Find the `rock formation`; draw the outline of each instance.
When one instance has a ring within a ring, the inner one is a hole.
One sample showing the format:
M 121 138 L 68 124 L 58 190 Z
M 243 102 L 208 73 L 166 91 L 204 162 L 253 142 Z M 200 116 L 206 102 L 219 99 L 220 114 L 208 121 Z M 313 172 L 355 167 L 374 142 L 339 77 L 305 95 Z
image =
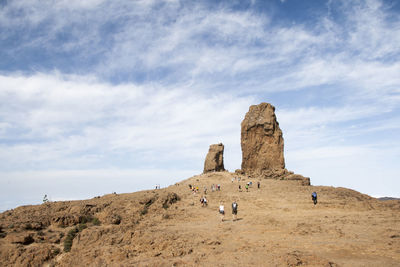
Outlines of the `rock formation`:
M 287 180 L 296 180 L 305 185 L 310 185 L 310 179 L 301 175 L 291 172 L 285 169 L 284 152 L 284 139 L 275 114 L 275 107 L 268 103 L 260 103 L 262 104 L 250 106 L 249 110 L 246 114 L 244 119 L 241 124 L 241 136 L 242 158 L 242 169 L 236 172 L 253 176 L 261 176 L 265 178 L 269 178 Z
M 246 114 L 244 119 L 241 124 L 241 137 L 242 159 L 242 171 L 248 174 L 252 174 L 259 175 L 268 170 L 280 170 L 285 168 L 284 155 L 284 142 L 282 132 L 276 119 L 274 106 L 268 103 L 260 103 L 262 104 L 250 106 L 249 110 Z
M 223 158 L 224 146 L 221 142 L 220 144 L 214 144 L 210 145 L 208 153 L 205 160 L 203 173 L 205 173 L 215 171 L 225 171 L 224 167 Z

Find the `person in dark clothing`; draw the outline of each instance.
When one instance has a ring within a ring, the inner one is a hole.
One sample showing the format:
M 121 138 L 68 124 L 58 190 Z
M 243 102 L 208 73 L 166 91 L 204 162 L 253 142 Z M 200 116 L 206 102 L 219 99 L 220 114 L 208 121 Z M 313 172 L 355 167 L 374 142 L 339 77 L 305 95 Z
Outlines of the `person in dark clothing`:
M 232 209 L 233 221 L 236 221 L 237 217 L 237 210 L 238 206 L 235 200 L 232 204 Z
M 317 193 L 315 192 L 313 192 L 311 196 L 312 196 L 312 200 L 313 200 L 315 206 L 317 203 Z

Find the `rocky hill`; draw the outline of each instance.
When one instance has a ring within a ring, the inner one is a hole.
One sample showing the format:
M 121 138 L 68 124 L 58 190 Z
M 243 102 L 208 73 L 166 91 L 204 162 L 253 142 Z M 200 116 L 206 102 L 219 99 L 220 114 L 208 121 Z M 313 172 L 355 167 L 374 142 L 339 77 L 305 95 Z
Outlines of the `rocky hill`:
M 164 189 L 143 191 L 129 194 L 113 194 L 82 201 L 44 203 L 40 205 L 19 207 L 0 214 L 0 266 L 6 266 L 400 266 L 400 200 L 383 202 L 349 189 L 317 186 L 302 186 L 300 181 L 249 178 L 235 174 L 227 172 L 215 172 L 196 176 Z M 238 219 L 233 222 L 230 205 L 234 199 L 238 204 Z M 219 203 L 225 204 L 226 215 L 223 222 L 218 212 Z M 209 205 L 203 208 L 199 200 L 204 193 L 204 186 Z M 318 204 L 314 206 L 310 198 L 313 191 L 319 192 Z M 221 191 L 211 191 L 212 184 L 220 184 Z M 252 185 L 246 193 L 244 185 L 251 181 Z M 189 185 L 199 188 L 199 193 L 189 189 Z M 237 189 L 240 184 L 243 190 Z M 257 188 L 258 180 L 261 186 Z
M 113 194 L 82 201 L 58 202 L 48 202 L 41 205 L 19 207 L 0 214 L 0 266 L 315 266 L 400 266 L 400 200 L 381 201 L 349 189 L 317 186 L 310 186 L 310 178 L 285 170 L 283 136 L 274 112 L 275 108 L 266 102 L 256 106 L 251 106 L 241 125 L 242 168 L 232 173 L 224 171 L 223 157 L 224 145 L 220 144 L 211 145 L 205 161 L 203 174 L 193 177 L 167 188 L 126 194 Z M 237 201 L 239 209 L 237 219 L 233 219 L 231 212 L 232 201 Z M 319 196 L 316 206 L 311 200 L 311 194 L 315 190 Z M 223 218 L 218 212 L 220 205 L 224 205 L 226 213 Z M 209 205 L 202 205 L 199 200 L 205 196 Z

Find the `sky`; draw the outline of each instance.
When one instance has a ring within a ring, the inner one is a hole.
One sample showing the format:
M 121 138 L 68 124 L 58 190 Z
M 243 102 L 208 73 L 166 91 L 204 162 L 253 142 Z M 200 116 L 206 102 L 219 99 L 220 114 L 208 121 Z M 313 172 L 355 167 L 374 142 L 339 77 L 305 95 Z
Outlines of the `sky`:
M 202 172 L 209 145 L 222 142 L 225 146 L 224 165 L 231 172 L 241 166 L 240 125 L 250 105 L 268 102 L 276 107 L 276 114 L 284 136 L 286 168 L 310 178 L 312 184 L 350 188 L 375 197 L 385 196 L 400 197 L 400 2 L 393 0 L 315 0 L 311 1 L 291 0 L 216 1 L 164 0 L 111 1 L 99 0 L 0 0 L 0 211 L 28 204 L 41 204 L 45 193 L 51 201 L 91 198 L 113 192 L 121 193 L 153 188 L 157 184 L 165 187 Z

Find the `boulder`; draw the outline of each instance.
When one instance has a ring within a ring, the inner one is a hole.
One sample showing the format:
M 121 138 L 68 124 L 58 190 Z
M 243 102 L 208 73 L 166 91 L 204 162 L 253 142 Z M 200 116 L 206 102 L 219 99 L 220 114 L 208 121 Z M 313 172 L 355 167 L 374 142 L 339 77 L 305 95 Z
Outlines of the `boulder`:
M 244 119 L 241 124 L 241 137 L 242 159 L 242 171 L 249 175 L 261 175 L 266 171 L 277 171 L 285 169 L 284 154 L 284 142 L 281 130 L 275 114 L 275 107 L 268 103 L 260 103 L 262 104 L 250 106 L 249 110 L 246 114 Z
M 205 160 L 203 173 L 211 172 L 216 171 L 225 171 L 224 167 L 223 158 L 224 146 L 221 142 L 220 144 L 214 144 L 210 145 L 208 153 Z
M 284 180 L 298 181 L 301 185 L 308 186 L 310 185 L 310 179 L 309 177 L 305 177 L 299 174 L 290 174 L 283 177 Z

